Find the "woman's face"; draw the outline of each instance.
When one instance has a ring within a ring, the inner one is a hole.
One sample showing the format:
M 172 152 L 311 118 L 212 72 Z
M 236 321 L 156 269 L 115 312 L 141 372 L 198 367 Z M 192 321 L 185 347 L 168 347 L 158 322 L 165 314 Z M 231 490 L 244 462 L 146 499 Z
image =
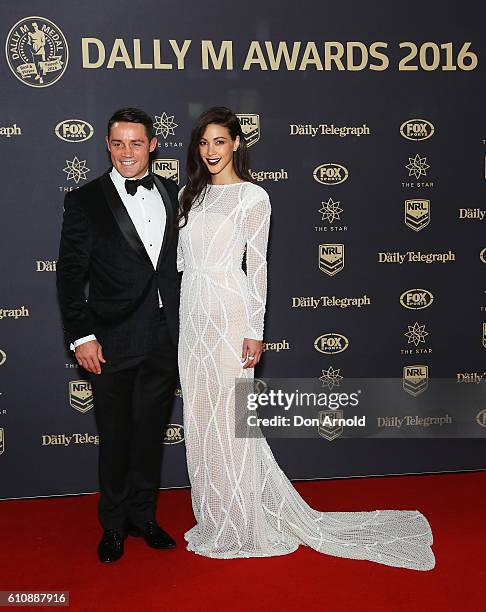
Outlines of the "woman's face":
M 239 135 L 233 141 L 229 132 L 226 127 L 216 124 L 208 124 L 199 143 L 199 153 L 202 160 L 212 175 L 217 175 L 221 173 L 228 174 L 228 177 L 233 174 L 233 152 L 236 151 L 240 143 Z

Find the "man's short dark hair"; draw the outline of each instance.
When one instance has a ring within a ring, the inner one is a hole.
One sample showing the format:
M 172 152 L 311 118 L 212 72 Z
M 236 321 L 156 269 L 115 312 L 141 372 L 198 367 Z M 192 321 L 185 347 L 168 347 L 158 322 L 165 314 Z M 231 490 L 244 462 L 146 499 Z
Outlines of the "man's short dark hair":
M 144 125 L 149 142 L 155 135 L 155 131 L 153 125 L 153 119 L 146 113 L 142 110 L 131 107 L 126 107 L 116 111 L 108 121 L 107 132 L 108 139 L 110 135 L 111 128 L 115 122 L 120 122 L 139 123 Z

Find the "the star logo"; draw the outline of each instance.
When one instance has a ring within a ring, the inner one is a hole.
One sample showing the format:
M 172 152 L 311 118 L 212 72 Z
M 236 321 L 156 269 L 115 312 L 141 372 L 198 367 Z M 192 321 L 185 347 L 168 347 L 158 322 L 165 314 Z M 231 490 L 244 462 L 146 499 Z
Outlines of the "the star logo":
M 340 374 L 340 368 L 335 369 L 331 366 L 326 370 L 322 370 L 322 376 L 318 379 L 322 381 L 322 386 L 327 387 L 330 391 L 335 387 L 340 387 L 340 381 L 344 378 Z
M 418 179 L 422 176 L 426 176 L 426 170 L 431 166 L 426 163 L 426 157 L 421 158 L 418 153 L 414 158 L 409 157 L 409 163 L 406 167 L 409 171 L 409 176 L 415 176 L 416 179 Z
M 163 138 L 166 139 L 168 135 L 175 135 L 175 128 L 178 127 L 178 124 L 174 122 L 174 115 L 169 116 L 164 112 L 159 116 L 155 115 L 155 119 L 154 126 L 156 130 L 156 135 L 162 135 Z
M 425 337 L 429 334 L 425 330 L 425 325 L 421 325 L 416 321 L 413 326 L 409 325 L 408 330 L 404 335 L 408 338 L 408 342 L 409 344 L 413 343 L 416 347 L 421 343 L 425 343 Z
M 344 211 L 339 205 L 340 201 L 334 202 L 332 198 L 328 198 L 330 200 L 321 202 L 322 207 L 319 211 L 322 215 L 322 220 L 325 220 L 332 224 L 336 220 L 340 220 L 340 213 Z
M 62 170 L 67 173 L 67 180 L 74 180 L 76 184 L 81 180 L 86 180 L 86 175 L 90 170 L 86 165 L 86 160 L 80 160 L 75 156 L 72 161 L 66 160 L 67 166 Z

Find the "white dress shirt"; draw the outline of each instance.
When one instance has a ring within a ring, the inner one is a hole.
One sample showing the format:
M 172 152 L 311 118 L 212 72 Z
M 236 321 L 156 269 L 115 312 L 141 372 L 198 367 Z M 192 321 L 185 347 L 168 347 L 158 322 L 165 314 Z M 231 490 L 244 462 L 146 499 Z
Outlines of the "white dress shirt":
M 110 173 L 110 177 L 113 182 L 122 201 L 149 256 L 155 270 L 160 252 L 162 245 L 166 223 L 166 212 L 162 197 L 155 185 L 150 191 L 141 185 L 134 196 L 127 193 L 125 186 L 125 178 L 113 167 Z M 71 346 L 72 350 L 83 343 L 97 339 L 93 333 L 75 341 Z M 159 307 L 163 306 L 159 292 Z

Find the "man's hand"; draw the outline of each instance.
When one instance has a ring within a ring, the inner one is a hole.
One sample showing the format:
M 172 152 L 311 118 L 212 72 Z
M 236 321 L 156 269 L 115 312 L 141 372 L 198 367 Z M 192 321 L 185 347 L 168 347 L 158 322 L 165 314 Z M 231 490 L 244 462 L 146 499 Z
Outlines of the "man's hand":
M 262 352 L 263 347 L 263 343 L 261 341 L 245 338 L 244 337 L 242 352 L 242 368 L 245 369 L 254 367 L 258 363 L 259 363 Z
M 101 344 L 96 340 L 92 340 L 82 344 L 75 349 L 75 356 L 79 365 L 89 372 L 96 374 L 101 374 L 101 367 L 100 363 L 107 363 L 103 356 Z

